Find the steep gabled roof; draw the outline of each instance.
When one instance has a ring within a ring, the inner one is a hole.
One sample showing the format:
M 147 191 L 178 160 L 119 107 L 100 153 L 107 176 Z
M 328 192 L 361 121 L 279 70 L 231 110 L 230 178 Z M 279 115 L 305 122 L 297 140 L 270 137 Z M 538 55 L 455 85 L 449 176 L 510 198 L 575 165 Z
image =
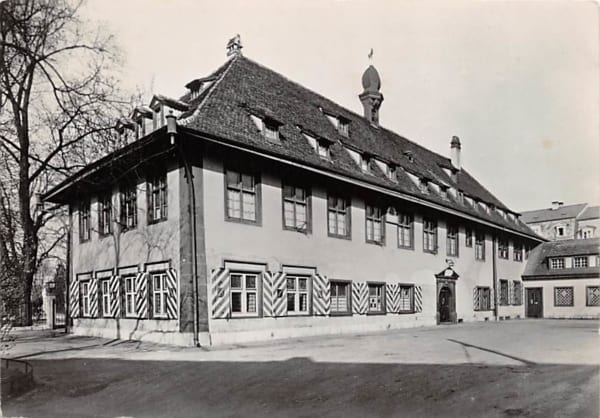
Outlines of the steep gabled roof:
M 548 263 L 548 258 L 559 257 L 563 257 L 583 255 L 595 255 L 599 254 L 600 238 L 594 238 L 592 239 L 583 239 L 567 240 L 546 242 L 539 245 L 531 251 L 525 270 L 523 274 L 523 278 L 549 278 L 582 277 L 596 277 L 600 275 L 600 266 L 592 267 L 560 269 L 550 269 Z
M 561 206 L 557 209 L 548 208 L 522 212 L 521 217 L 522 221 L 529 224 L 532 223 L 543 222 L 556 220 L 576 218 L 586 206 L 586 202 L 581 204 L 577 204 Z
M 577 220 L 585 220 L 600 219 L 600 206 L 588 206 L 577 218 Z

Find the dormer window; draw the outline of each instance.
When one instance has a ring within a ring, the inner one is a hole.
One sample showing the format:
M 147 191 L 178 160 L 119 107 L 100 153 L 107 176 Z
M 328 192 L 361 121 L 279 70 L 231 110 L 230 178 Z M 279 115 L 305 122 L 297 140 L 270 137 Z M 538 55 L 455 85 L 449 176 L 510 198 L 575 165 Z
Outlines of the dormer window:
M 265 122 L 263 125 L 263 133 L 266 139 L 269 140 L 275 141 L 279 142 L 279 131 L 277 126 L 276 125 Z
M 330 122 L 341 135 L 348 137 L 349 135 L 349 125 L 350 121 L 347 119 L 340 116 L 337 116 L 324 112 L 325 115 Z M 323 111 L 322 108 L 319 110 Z
M 444 186 L 440 186 L 440 195 L 442 198 L 447 200 L 448 198 L 448 187 Z
M 311 146 L 317 153 L 320 158 L 327 160 L 331 160 L 330 151 L 330 142 L 326 140 L 321 138 L 317 138 L 309 134 L 303 132 L 304 137 L 305 137 Z
M 419 181 L 419 189 L 424 193 L 429 193 L 429 182 L 428 180 L 424 178 L 420 178 Z
M 412 151 L 406 151 L 403 153 L 406 158 L 407 158 L 410 163 L 414 162 L 414 155 Z
M 360 166 L 362 171 L 365 172 L 370 172 L 370 156 L 369 156 L 366 154 L 362 154 L 360 157 Z
M 385 173 L 388 178 L 393 181 L 397 181 L 396 172 L 396 167 L 389 164 L 387 164 Z
M 271 118 L 262 118 L 256 115 L 250 114 L 251 119 L 266 140 L 270 142 L 279 144 L 280 142 L 279 127 L 283 124 Z

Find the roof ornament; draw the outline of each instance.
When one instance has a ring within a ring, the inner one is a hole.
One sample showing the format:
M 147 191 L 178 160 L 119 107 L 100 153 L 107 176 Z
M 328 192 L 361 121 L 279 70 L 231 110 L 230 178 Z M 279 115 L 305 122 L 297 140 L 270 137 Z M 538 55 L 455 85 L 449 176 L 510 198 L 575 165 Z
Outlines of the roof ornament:
M 379 75 L 372 63 L 374 52 L 373 48 L 371 48 L 368 57 L 370 62 L 369 66 L 363 74 L 362 79 L 363 92 L 358 96 L 363 105 L 364 111 L 364 116 L 372 125 L 377 126 L 379 125 L 379 109 L 383 100 L 383 96 L 380 92 L 381 84 L 381 80 Z
M 373 48 L 371 48 L 369 53 L 368 56 L 370 62 L 372 62 L 373 58 L 374 51 Z
M 243 48 L 240 35 L 236 33 L 236 36 L 230 39 L 227 44 L 227 56 L 231 56 L 233 55 L 237 56 L 242 54 L 241 50 Z

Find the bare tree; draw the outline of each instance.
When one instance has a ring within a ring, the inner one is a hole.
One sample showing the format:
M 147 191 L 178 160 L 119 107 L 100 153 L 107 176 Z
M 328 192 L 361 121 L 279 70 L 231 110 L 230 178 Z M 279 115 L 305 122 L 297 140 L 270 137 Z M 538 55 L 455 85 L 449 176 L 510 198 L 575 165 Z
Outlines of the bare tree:
M 46 191 L 49 186 L 116 147 L 118 142 L 112 132 L 114 122 L 123 109 L 124 101 L 118 99 L 117 82 L 112 70 L 120 65 L 111 37 L 100 28 L 82 20 L 79 11 L 81 3 L 74 4 L 67 0 L 10 0 L 0 3 L 0 159 L 0 275 L 6 279 L 17 277 L 22 289 L 26 325 L 32 323 L 31 291 L 34 275 L 42 259 L 50 254 L 59 244 L 65 232 L 45 229 L 52 216 L 35 209 L 32 202 L 34 193 Z

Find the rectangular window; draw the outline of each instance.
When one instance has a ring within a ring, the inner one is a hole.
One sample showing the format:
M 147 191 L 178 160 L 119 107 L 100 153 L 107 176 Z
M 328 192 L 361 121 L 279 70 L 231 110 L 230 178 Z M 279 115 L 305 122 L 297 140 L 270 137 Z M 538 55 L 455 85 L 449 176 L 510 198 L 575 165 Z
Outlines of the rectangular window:
M 328 232 L 330 236 L 344 237 L 346 238 L 350 237 L 350 202 L 348 199 L 332 195 L 328 195 Z
M 111 234 L 112 226 L 112 203 L 110 194 L 105 194 L 107 195 L 100 196 L 98 202 L 98 228 L 100 236 L 105 236 Z
M 565 267 L 565 262 L 564 258 L 554 258 L 550 259 L 550 268 L 553 269 L 564 269 Z
M 135 286 L 135 276 L 127 276 L 123 278 L 124 289 L 125 317 L 135 317 L 136 313 L 135 304 L 135 297 L 136 293 Z
M 466 228 L 465 231 L 465 246 L 468 247 L 472 247 L 473 245 L 473 230 L 469 228 Z
M 402 213 L 398 213 L 398 247 L 403 248 L 413 248 L 413 216 L 408 214 Z
M 369 312 L 376 313 L 381 313 L 385 312 L 385 288 L 384 284 L 370 283 L 368 284 L 369 298 Z
M 151 178 L 148 182 L 148 217 L 149 223 L 159 222 L 167 219 L 167 191 L 166 172 L 165 174 Z
M 516 243 L 514 243 L 513 252 L 513 257 L 514 261 L 522 262 L 523 260 L 523 249 L 522 244 Z
M 344 119 L 340 118 L 339 117 L 338 126 L 338 130 L 340 134 L 346 137 L 348 137 L 349 133 L 349 122 Z
M 485 234 L 483 233 L 477 232 L 475 238 L 475 259 L 478 260 L 485 260 Z
M 425 252 L 436 253 L 437 251 L 437 222 L 433 220 L 424 218 L 423 223 L 423 249 Z
M 266 139 L 274 142 L 279 143 L 279 130 L 277 125 L 273 123 L 267 122 L 269 121 L 264 121 L 263 124 L 263 133 Z
M 554 306 L 558 307 L 563 306 L 574 306 L 574 294 L 573 287 L 554 287 Z
M 137 226 L 137 194 L 136 185 L 132 186 L 122 187 L 120 191 L 120 222 L 122 230 L 135 229 Z
M 498 254 L 499 258 L 506 259 L 510 258 L 509 257 L 509 247 L 508 240 L 503 239 L 499 239 L 498 242 Z
M 348 282 L 330 281 L 331 291 L 331 312 L 340 314 L 341 313 L 350 313 L 350 293 L 350 283 Z
M 80 296 L 81 312 L 82 316 L 90 316 L 90 281 L 82 281 L 80 284 Z
M 506 280 L 500 280 L 500 297 L 499 304 L 504 306 L 509 304 L 508 295 L 509 288 L 508 287 L 508 281 Z
M 284 228 L 305 232 L 309 230 L 309 224 L 310 220 L 309 211 L 309 200 L 307 190 L 303 188 L 283 184 L 283 210 Z
M 519 281 L 513 281 L 513 295 L 512 304 L 517 306 L 522 305 L 522 296 L 523 292 L 522 287 L 522 283 Z
M 101 294 L 101 301 L 100 305 L 101 311 L 101 315 L 106 317 L 110 315 L 110 295 L 109 280 L 105 279 L 100 281 L 100 286 L 99 286 Z
M 258 316 L 258 274 L 254 273 L 230 273 L 231 289 L 231 308 L 232 316 Z
M 286 275 L 287 305 L 288 314 L 297 315 L 308 315 L 309 311 L 309 278 L 305 276 Z
M 167 280 L 167 276 L 165 272 L 158 272 L 150 274 L 151 276 L 152 312 L 154 318 L 167 317 L 166 306 L 168 295 L 168 291 L 166 282 Z
M 379 207 L 366 205 L 366 241 L 369 242 L 379 244 L 383 244 L 384 240 L 385 224 L 383 210 Z
M 400 313 L 414 313 L 414 286 L 410 285 L 400 285 L 400 292 L 399 299 Z
M 258 218 L 257 213 L 258 203 L 258 188 L 256 176 L 247 173 L 243 173 L 231 170 L 226 170 L 226 182 L 227 194 L 226 198 L 227 208 L 227 218 L 250 222 L 257 222 Z
M 86 241 L 90 239 L 90 201 L 86 200 L 80 204 L 79 209 L 79 229 L 80 241 L 82 242 Z
M 586 306 L 600 306 L 600 286 L 588 286 L 586 289 Z
M 479 311 L 486 311 L 491 310 L 491 291 L 489 287 L 476 287 L 475 303 L 474 310 Z
M 588 266 L 588 257 L 586 256 L 580 256 L 578 257 L 574 257 L 573 262 L 573 267 L 576 268 L 587 268 Z
M 458 227 L 454 225 L 448 225 L 447 232 L 447 255 L 450 256 L 455 256 L 455 257 L 459 255 L 459 250 Z
M 317 152 L 319 156 L 320 157 L 324 159 L 329 160 L 330 158 L 329 143 L 323 140 L 319 140 L 318 142 L 317 140 Z

